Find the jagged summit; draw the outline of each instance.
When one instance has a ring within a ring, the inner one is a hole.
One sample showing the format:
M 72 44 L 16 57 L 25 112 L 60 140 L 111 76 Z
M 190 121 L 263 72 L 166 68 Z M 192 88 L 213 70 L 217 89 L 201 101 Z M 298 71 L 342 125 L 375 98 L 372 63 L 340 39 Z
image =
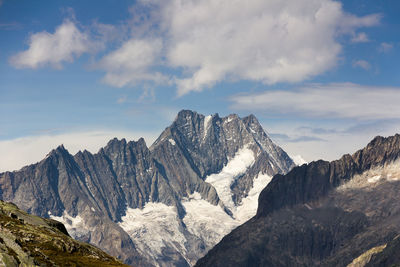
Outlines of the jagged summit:
M 256 214 L 258 194 L 276 173 L 286 174 L 294 165 L 292 159 L 278 146 L 274 144 L 253 115 L 241 119 L 237 114 L 231 114 L 222 118 L 217 114 L 205 116 L 191 110 L 181 110 L 171 125 L 164 130 L 153 144 L 148 148 L 143 138 L 135 141 L 114 138 L 95 154 L 85 151 L 72 156 L 63 146 L 51 151 L 56 155 L 16 172 L 0 174 L 0 195 L 2 199 L 15 202 L 21 207 L 32 213 L 53 218 L 64 222 L 71 235 L 80 240 L 89 242 L 133 265 L 146 265 L 184 266 L 193 265 L 195 261 L 232 229 Z M 154 237 L 160 238 L 154 243 Z
M 400 135 L 397 134 L 386 138 L 379 136 L 375 137 L 365 148 L 359 150 L 352 155 L 347 154 L 338 160 L 330 162 L 324 161 L 311 162 L 310 164 L 296 167 L 284 177 L 275 177 L 268 187 L 264 189 L 260 196 L 260 202 L 265 204 L 259 206 L 257 216 L 264 216 L 276 209 L 289 205 L 293 205 L 306 202 L 320 197 L 333 188 L 337 187 L 346 182 L 355 175 L 360 174 L 368 170 L 377 166 L 383 166 L 398 159 L 400 155 Z M 318 179 L 318 182 L 312 182 L 307 179 Z M 302 191 L 297 189 L 302 187 Z M 296 177 L 304 177 L 301 179 Z
M 48 157 L 52 155 L 56 155 L 69 154 L 68 150 L 65 148 L 63 144 L 60 145 L 56 148 L 51 150 L 46 156 L 47 157 Z

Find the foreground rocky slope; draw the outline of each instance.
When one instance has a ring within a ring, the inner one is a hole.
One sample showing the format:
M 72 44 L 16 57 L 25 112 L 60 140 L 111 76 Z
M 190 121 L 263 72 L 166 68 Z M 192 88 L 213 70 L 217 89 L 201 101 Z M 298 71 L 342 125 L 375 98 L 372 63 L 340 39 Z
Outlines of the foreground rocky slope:
M 334 162 L 318 161 L 295 168 L 286 175 L 276 175 L 260 195 L 257 215 L 230 233 L 203 258 L 195 266 L 348 266 L 390 266 L 400 263 L 398 254 L 400 227 L 400 184 L 400 134 L 387 138 L 377 137 L 364 148 L 351 155 L 346 155 Z
M 76 241 L 69 236 L 63 224 L 50 219 L 44 219 L 36 216 L 30 215 L 23 211 L 13 204 L 0 201 L 0 266 L 15 266 L 126 266 L 114 258 L 108 255 L 99 249 L 88 244 Z
M 226 234 L 256 214 L 258 195 L 275 174 L 288 172 L 294 165 L 290 157 L 268 137 L 254 116 L 241 118 L 233 114 L 223 118 L 217 115 L 205 116 L 192 111 L 182 110 L 170 127 L 166 128 L 149 149 L 141 138 L 137 142 L 113 139 L 96 154 L 85 151 L 72 155 L 62 146 L 50 152 L 46 158 L 40 162 L 23 168 L 19 171 L 0 174 L 0 198 L 15 203 L 30 213 L 55 219 L 64 223 L 69 233 L 76 239 L 94 244 L 127 263 L 137 266 L 191 266 Z

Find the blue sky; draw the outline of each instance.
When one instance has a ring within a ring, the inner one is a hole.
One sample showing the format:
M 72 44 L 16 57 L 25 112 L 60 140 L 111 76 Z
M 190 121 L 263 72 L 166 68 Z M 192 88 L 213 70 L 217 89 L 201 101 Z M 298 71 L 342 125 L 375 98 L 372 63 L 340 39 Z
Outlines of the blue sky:
M 308 161 L 321 158 L 331 160 L 362 147 L 375 135 L 392 135 L 400 131 L 400 64 L 400 2 L 395 0 L 377 1 L 350 0 L 341 2 L 330 0 L 266 1 L 262 0 L 240 1 L 189 0 L 95 1 L 22 1 L 3 0 L 0 6 L 0 171 L 16 169 L 26 164 L 38 161 L 52 148 L 62 143 L 73 153 L 85 148 L 95 152 L 113 136 L 135 139 L 143 135 L 149 145 L 160 132 L 172 122 L 177 112 L 182 109 L 191 109 L 203 114 L 219 113 L 222 117 L 233 112 L 243 116 L 251 113 L 255 114 L 271 137 L 291 155 L 300 155 Z

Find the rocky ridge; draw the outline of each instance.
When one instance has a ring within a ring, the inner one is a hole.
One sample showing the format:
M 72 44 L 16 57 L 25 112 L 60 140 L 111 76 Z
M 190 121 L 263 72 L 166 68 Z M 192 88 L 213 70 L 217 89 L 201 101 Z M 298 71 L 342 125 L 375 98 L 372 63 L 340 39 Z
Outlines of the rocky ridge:
M 88 244 L 76 241 L 69 236 L 63 224 L 54 220 L 41 218 L 33 215 L 30 215 L 23 211 L 13 204 L 0 201 L 0 265 L 3 266 L 98 266 L 126 266 L 116 259 L 108 255 L 99 249 Z
M 395 249 L 398 245 L 398 236 L 400 232 L 400 198 L 398 193 L 400 189 L 400 134 L 386 138 L 376 137 L 364 148 L 351 155 L 345 155 L 340 159 L 332 162 L 318 161 L 297 167 L 285 175 L 277 174 L 260 195 L 257 215 L 227 235 L 203 258 L 198 261 L 196 266 L 362 266 L 389 266 L 400 263 Z M 359 260 L 360 265 L 351 265 L 355 259 Z
M 137 266 L 190 266 L 225 235 L 256 213 L 258 195 L 274 174 L 287 172 L 295 165 L 290 157 L 280 148 L 274 144 L 253 115 L 243 118 L 233 114 L 222 118 L 217 115 L 204 116 L 193 111 L 183 110 L 177 116 L 171 126 L 165 129 L 157 140 L 148 148 L 143 139 L 132 141 L 113 139 L 95 155 L 85 150 L 72 156 L 62 145 L 52 151 L 41 162 L 25 167 L 18 171 L 0 174 L 0 199 L 12 201 L 30 213 L 62 221 L 71 235 L 79 240 L 92 243 L 127 263 Z M 154 241 L 156 235 L 160 240 Z

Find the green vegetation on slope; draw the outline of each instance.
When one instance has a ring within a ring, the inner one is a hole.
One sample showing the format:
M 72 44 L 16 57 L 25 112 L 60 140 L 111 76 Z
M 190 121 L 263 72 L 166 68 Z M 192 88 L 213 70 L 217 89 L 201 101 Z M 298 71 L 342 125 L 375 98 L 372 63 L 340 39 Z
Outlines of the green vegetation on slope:
M 0 266 L 126 266 L 114 258 L 94 246 L 81 242 L 76 241 L 69 236 L 63 224 L 50 219 L 44 219 L 37 216 L 30 215 L 23 211 L 13 204 L 5 202 L 0 200 Z

